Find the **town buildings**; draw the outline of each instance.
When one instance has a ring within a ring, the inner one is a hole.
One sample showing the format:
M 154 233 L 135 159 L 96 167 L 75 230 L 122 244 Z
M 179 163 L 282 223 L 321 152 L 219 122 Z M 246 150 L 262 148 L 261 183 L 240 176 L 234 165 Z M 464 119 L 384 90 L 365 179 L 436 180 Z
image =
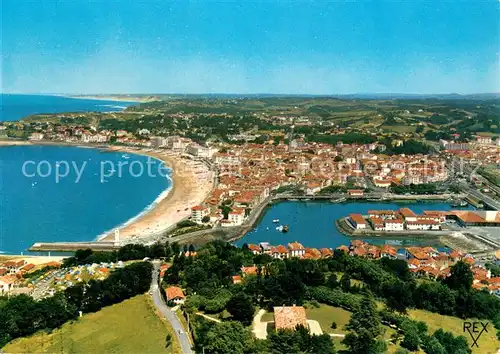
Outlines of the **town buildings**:
M 419 231 L 424 231 L 441 230 L 441 223 L 446 220 L 446 215 L 451 216 L 453 212 L 424 211 L 423 215 L 418 215 L 408 208 L 402 208 L 398 210 L 369 210 L 366 217 L 360 214 L 350 214 L 345 220 L 356 230 L 363 230 L 370 229 L 376 231 L 401 231 L 406 230 Z M 367 225 L 365 220 L 370 221 Z

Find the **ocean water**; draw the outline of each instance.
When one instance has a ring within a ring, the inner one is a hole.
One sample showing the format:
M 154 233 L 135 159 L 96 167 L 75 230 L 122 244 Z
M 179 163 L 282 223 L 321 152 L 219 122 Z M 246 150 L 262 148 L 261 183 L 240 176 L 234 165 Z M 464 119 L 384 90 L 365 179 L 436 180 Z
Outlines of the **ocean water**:
M 131 105 L 138 104 L 135 102 L 129 102 L 85 99 L 77 99 L 59 96 L 37 95 L 0 94 L 0 121 L 16 121 L 33 114 L 46 113 L 73 112 L 78 112 L 93 111 L 106 112 L 119 111 Z
M 169 172 L 160 174 L 157 169 L 164 166 L 159 160 L 151 160 L 151 173 L 147 173 L 147 161 L 148 157 L 130 154 L 128 159 L 120 153 L 113 153 L 90 148 L 46 146 L 13 146 L 0 148 L 0 253 L 16 253 L 23 252 L 35 242 L 46 241 L 89 241 L 136 216 L 153 203 L 161 193 L 170 187 Z M 123 165 L 120 176 L 118 166 L 120 160 Z M 144 167 L 144 173 L 140 174 L 139 162 Z M 66 177 L 66 165 L 67 161 L 69 168 Z M 55 172 L 59 169 L 59 179 Z
M 408 207 L 417 213 L 421 213 L 425 210 L 448 210 L 452 209 L 448 203 L 438 202 L 387 203 L 365 202 L 342 203 L 338 204 L 323 201 L 299 202 L 288 201 L 275 204 L 268 208 L 257 226 L 241 239 L 237 240 L 236 244 L 240 246 L 246 243 L 257 244 L 261 242 L 268 242 L 274 245 L 285 244 L 295 241 L 302 243 L 306 247 L 313 247 L 317 248 L 328 247 L 335 248 L 341 245 L 348 245 L 351 239 L 338 231 L 334 223 L 338 219 L 352 213 L 366 214 L 369 209 L 398 209 L 402 207 Z M 382 237 L 373 237 L 368 239 L 364 238 L 367 242 L 374 244 L 381 244 L 388 243 L 396 246 L 428 244 L 438 246 L 437 242 L 418 238 L 412 238 L 398 239 L 394 237 L 386 239 Z M 289 226 L 289 233 L 277 232 L 276 227 L 281 224 Z M 279 219 L 279 224 L 272 223 L 274 219 Z M 471 206 L 465 209 L 473 209 Z

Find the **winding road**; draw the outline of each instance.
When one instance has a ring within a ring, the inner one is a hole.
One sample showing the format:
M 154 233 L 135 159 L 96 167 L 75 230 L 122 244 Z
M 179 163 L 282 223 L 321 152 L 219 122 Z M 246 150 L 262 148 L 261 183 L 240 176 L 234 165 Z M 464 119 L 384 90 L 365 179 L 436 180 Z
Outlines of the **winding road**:
M 153 272 L 152 277 L 151 290 L 153 301 L 155 306 L 162 315 L 168 320 L 170 324 L 173 328 L 181 347 L 182 353 L 187 354 L 195 353 L 191 350 L 191 344 L 188 336 L 180 321 L 175 313 L 176 312 L 171 311 L 165 303 L 163 298 L 160 292 L 160 288 L 158 284 L 158 278 L 160 263 L 159 261 L 153 261 Z

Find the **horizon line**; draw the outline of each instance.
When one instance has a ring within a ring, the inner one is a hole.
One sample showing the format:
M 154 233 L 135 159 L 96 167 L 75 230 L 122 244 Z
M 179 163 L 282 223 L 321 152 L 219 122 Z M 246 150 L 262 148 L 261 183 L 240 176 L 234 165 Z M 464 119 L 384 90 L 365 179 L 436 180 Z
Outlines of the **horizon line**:
M 247 95 L 251 96 L 260 95 L 289 96 L 341 96 L 364 95 L 396 95 L 419 96 L 434 96 L 457 95 L 463 96 L 478 95 L 500 95 L 500 91 L 496 92 L 485 92 L 463 93 L 454 92 L 440 93 L 416 93 L 394 92 L 366 92 L 344 93 L 267 93 L 263 92 L 249 93 L 225 92 L 206 92 L 194 93 L 172 92 L 161 92 L 149 93 L 145 92 L 141 93 L 137 92 L 133 93 L 87 93 L 83 92 L 75 93 L 67 93 L 55 92 L 51 93 L 37 92 L 0 92 L 0 94 L 21 95 L 47 95 L 56 96 L 54 95 L 63 96 L 100 96 L 121 95 L 119 96 L 128 95 L 147 95 L 151 96 L 158 95 L 236 95 L 243 96 Z

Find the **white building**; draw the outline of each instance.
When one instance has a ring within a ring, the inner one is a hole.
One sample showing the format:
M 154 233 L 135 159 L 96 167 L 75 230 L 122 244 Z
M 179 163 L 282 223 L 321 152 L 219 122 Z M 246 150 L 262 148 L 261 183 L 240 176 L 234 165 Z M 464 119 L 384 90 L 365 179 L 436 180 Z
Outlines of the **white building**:
M 367 228 L 367 224 L 365 220 L 361 214 L 356 214 L 352 213 L 354 214 L 349 214 L 349 220 L 355 229 L 365 229 Z
M 492 138 L 488 136 L 477 136 L 476 139 L 477 143 L 482 144 L 491 144 L 492 142 Z
M 167 138 L 166 144 L 167 148 L 171 149 L 176 152 L 181 153 L 183 153 L 186 149 L 188 145 L 192 142 L 191 140 L 186 138 L 182 138 L 178 136 L 172 136 Z
M 373 182 L 376 187 L 383 188 L 387 188 L 391 186 L 391 181 L 382 177 L 374 177 L 373 180 Z
M 109 139 L 109 137 L 105 135 L 99 134 L 92 135 L 92 134 L 85 133 L 81 135 L 81 141 L 85 143 L 104 143 L 108 141 Z
M 149 138 L 151 142 L 153 147 L 157 148 L 161 147 L 165 147 L 167 144 L 167 138 L 159 136 L 153 136 Z
M 440 223 L 432 220 L 419 220 L 417 221 L 408 221 L 406 224 L 407 229 L 410 230 L 440 230 Z
M 44 134 L 43 133 L 39 133 L 35 132 L 36 133 L 32 133 L 29 139 L 29 140 L 36 141 L 42 140 L 44 138 Z
M 385 220 L 384 222 L 386 231 L 400 231 L 404 230 L 404 223 L 403 221 L 398 219 L 393 219 L 395 220 Z
M 411 209 L 407 208 L 401 208 L 400 207 L 399 212 L 403 217 L 406 222 L 413 222 L 417 221 L 417 216 Z
M 17 277 L 14 275 L 7 275 L 3 276 L 0 276 L 0 295 L 9 293 L 14 286 L 17 281 Z
M 234 208 L 228 215 L 228 219 L 231 224 L 231 226 L 237 226 L 242 225 L 245 218 L 245 210 L 241 208 Z
M 202 158 L 211 158 L 217 151 L 217 149 L 206 147 L 193 143 L 194 144 L 190 144 L 187 148 L 187 153 L 188 153 L 194 156 Z
M 191 220 L 196 223 L 198 224 L 202 224 L 204 222 L 202 221 L 205 216 L 209 215 L 209 210 L 207 207 L 201 206 L 195 206 L 191 208 Z
M 288 244 L 289 256 L 292 257 L 299 257 L 299 258 L 303 257 L 305 253 L 305 249 L 303 245 L 300 243 L 296 241 Z

